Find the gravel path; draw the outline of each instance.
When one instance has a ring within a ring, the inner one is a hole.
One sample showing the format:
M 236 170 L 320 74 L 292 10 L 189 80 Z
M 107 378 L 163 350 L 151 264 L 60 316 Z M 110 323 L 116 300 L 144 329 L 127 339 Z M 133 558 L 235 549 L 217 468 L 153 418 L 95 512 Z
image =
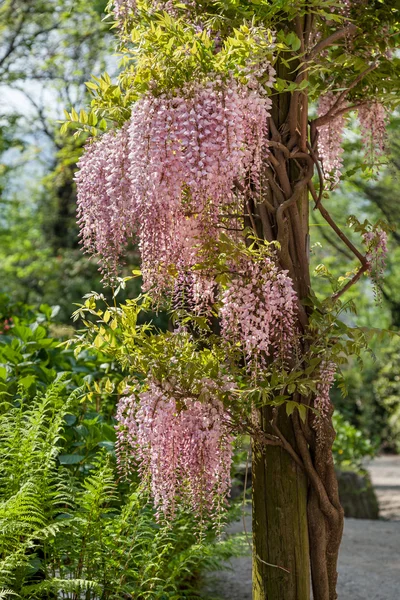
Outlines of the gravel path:
M 383 456 L 374 460 L 368 467 L 375 490 L 378 498 L 380 509 L 380 518 L 400 521 L 400 456 Z
M 400 457 L 380 457 L 368 466 L 380 503 L 381 515 L 384 520 L 375 521 L 352 519 L 346 519 L 343 539 L 339 559 L 339 575 L 338 592 L 339 600 L 400 600 Z M 204 599 L 208 595 L 226 600 L 251 600 L 251 556 L 230 560 L 230 570 L 221 571 L 207 576 L 204 585 Z M 234 523 L 231 527 L 232 534 L 243 530 L 241 523 Z M 251 528 L 251 517 L 246 517 L 248 532 Z

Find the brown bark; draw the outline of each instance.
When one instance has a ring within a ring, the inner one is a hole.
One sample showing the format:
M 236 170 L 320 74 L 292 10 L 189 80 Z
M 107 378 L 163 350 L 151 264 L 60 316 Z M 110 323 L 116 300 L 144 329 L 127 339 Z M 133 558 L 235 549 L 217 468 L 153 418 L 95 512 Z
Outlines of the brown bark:
M 307 521 L 307 481 L 303 471 L 283 448 L 254 443 L 252 472 L 253 492 L 253 600 L 310 600 L 310 576 Z M 288 440 L 294 441 L 292 425 L 289 418 L 282 412 L 279 419 L 280 429 Z M 261 412 L 261 425 L 263 430 L 272 431 L 270 423 L 272 416 L 270 408 L 264 407 Z
M 340 505 L 331 449 L 335 435 L 331 422 L 331 415 L 318 421 L 318 436 L 314 413 L 307 411 L 307 422 L 303 425 L 297 411 L 287 416 L 284 405 L 277 410 L 266 406 L 259 410 L 260 427 L 265 436 L 265 443 L 253 441 L 253 600 L 310 600 L 310 576 L 315 600 L 336 600 L 337 560 L 343 528 L 343 512 Z M 301 301 L 309 295 L 310 283 L 308 250 L 309 246 L 309 205 L 308 194 L 316 158 L 309 140 L 307 114 L 308 107 L 305 92 L 292 94 L 279 94 L 274 96 L 270 129 L 271 146 L 265 160 L 262 205 L 250 203 L 248 223 L 253 226 L 258 235 L 268 240 L 277 240 L 280 245 L 279 259 L 282 268 L 289 271 L 299 298 L 298 325 L 300 332 L 307 332 L 308 314 Z M 292 76 L 301 81 L 307 73 L 291 75 L 283 64 L 277 64 L 278 77 L 288 80 Z M 297 19 L 296 30 L 300 37 L 305 24 Z M 294 400 L 308 404 L 310 399 L 296 396 Z M 273 444 L 268 444 L 268 437 L 276 439 Z M 303 341 L 302 351 L 307 351 Z

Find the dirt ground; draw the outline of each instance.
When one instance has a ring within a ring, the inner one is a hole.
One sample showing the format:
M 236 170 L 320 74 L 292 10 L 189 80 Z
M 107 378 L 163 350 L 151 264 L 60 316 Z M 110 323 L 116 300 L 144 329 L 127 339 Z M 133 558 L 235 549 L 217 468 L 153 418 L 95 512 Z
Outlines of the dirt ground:
M 368 467 L 380 504 L 381 521 L 346 519 L 343 540 L 339 560 L 339 575 L 338 592 L 339 600 L 400 600 L 400 457 L 385 457 L 376 458 Z M 204 585 L 204 598 L 211 597 L 223 600 L 251 600 L 251 556 L 231 560 L 229 570 L 220 571 L 207 576 Z M 231 533 L 242 531 L 242 524 L 238 522 L 231 526 Z M 249 515 L 246 519 L 248 532 L 251 528 L 251 519 Z

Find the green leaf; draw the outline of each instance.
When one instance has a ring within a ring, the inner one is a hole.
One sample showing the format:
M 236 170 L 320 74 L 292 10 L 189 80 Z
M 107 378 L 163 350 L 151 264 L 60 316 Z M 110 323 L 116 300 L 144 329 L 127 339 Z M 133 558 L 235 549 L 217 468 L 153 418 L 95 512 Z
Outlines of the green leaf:
M 289 417 L 297 407 L 298 405 L 299 404 L 293 401 L 288 401 L 286 404 L 286 412 Z
M 70 426 L 74 424 L 76 422 L 77 418 L 76 416 L 71 414 L 68 414 L 64 416 L 64 419 L 68 426 Z
M 91 90 L 98 90 L 98 85 L 92 82 L 85 82 L 86 87 Z
M 36 377 L 33 375 L 26 375 L 26 376 L 19 379 L 19 384 L 22 385 L 27 391 L 36 381 Z
M 84 455 L 74 454 L 63 454 L 58 457 L 60 464 L 65 465 L 79 464 L 85 457 Z
M 98 443 L 98 446 L 104 448 L 108 451 L 110 452 L 114 451 L 115 446 L 114 442 L 106 440 L 105 440 Z
M 298 404 L 297 407 L 301 419 L 305 424 L 307 413 L 307 409 L 305 405 L 303 404 Z
M 70 123 L 66 122 L 65 123 L 64 122 L 60 128 L 60 134 L 63 135 L 68 132 L 69 124 Z

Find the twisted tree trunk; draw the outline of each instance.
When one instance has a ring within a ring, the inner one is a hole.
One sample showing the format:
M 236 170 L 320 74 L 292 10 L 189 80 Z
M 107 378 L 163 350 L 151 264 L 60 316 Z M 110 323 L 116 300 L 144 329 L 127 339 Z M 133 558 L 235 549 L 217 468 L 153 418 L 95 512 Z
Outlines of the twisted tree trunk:
M 285 406 L 278 408 L 263 407 L 260 411 L 259 423 L 268 443 L 253 442 L 253 600 L 310 600 L 310 575 L 315 600 L 336 600 L 337 558 L 343 530 L 343 511 L 340 505 L 332 454 L 332 445 L 335 437 L 330 414 L 318 422 L 318 435 L 315 425 L 315 415 L 308 409 L 305 424 L 301 420 L 297 409 L 288 417 Z M 309 295 L 310 283 L 308 250 L 309 246 L 309 187 L 313 190 L 311 181 L 316 160 L 313 150 L 316 141 L 309 135 L 307 93 L 295 92 L 291 95 L 282 93 L 273 98 L 272 116 L 270 120 L 270 150 L 265 159 L 265 177 L 262 202 L 249 206 L 250 220 L 258 235 L 269 241 L 277 240 L 280 245 L 280 263 L 282 268 L 288 270 L 299 298 L 298 327 L 301 332 L 307 333 L 308 315 L 301 301 Z M 291 75 L 287 67 L 281 63 L 277 65 L 278 77 L 288 81 Z M 298 37 L 303 41 L 306 34 L 304 20 L 296 23 Z M 311 401 L 296 394 L 292 400 L 308 405 Z M 291 76 L 298 82 L 306 78 L 306 72 Z
M 310 565 L 307 520 L 307 481 L 303 469 L 296 463 L 285 449 L 267 445 L 253 444 L 252 480 L 253 488 L 253 534 L 254 542 L 253 565 L 253 600 L 310 600 Z M 279 427 L 285 438 L 295 444 L 292 421 L 282 412 L 279 416 Z M 263 407 L 260 426 L 267 432 L 272 432 L 271 426 L 272 412 L 270 408 Z

